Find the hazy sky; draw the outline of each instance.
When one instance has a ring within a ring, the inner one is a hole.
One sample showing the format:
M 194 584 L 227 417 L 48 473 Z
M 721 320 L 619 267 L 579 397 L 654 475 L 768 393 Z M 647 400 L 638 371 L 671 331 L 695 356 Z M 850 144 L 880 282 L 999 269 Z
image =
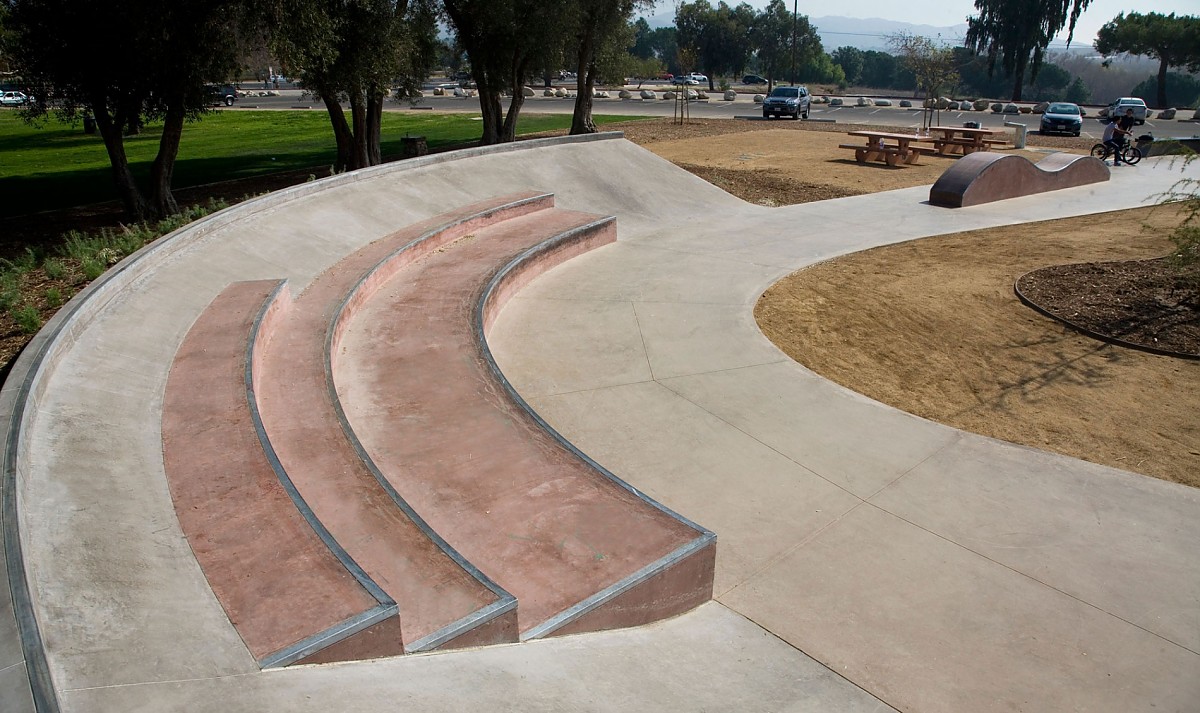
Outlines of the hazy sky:
M 948 26 L 964 23 L 967 16 L 974 13 L 974 0 L 838 0 L 834 2 L 816 2 L 812 0 L 798 0 L 798 12 L 812 17 L 841 16 L 856 18 L 877 18 L 938 26 Z M 1090 45 L 1098 29 L 1121 12 L 1152 12 L 1200 15 L 1200 2 L 1193 0 L 1093 0 L 1080 17 L 1072 45 L 1083 43 Z M 659 0 L 653 12 L 658 13 L 669 11 L 674 3 L 669 0 Z M 765 7 L 767 0 L 746 0 L 749 4 L 757 8 Z M 794 0 L 784 0 L 790 8 Z M 1053 46 L 1059 46 L 1061 42 L 1055 42 Z M 1060 41 L 1065 42 L 1065 33 Z

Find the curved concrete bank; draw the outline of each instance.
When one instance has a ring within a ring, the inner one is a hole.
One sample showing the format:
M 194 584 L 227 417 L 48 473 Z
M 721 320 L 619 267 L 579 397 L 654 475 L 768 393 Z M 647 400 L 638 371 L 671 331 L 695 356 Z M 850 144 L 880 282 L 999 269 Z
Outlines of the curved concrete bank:
M 844 252 L 943 232 L 1119 208 L 1166 188 L 1179 174 L 1149 160 L 1109 183 L 957 211 L 921 206 L 927 188 L 778 209 L 751 207 L 623 140 L 542 141 L 419 160 L 315 182 L 232 209 L 158 244 L 73 302 L 26 351 L 0 395 L 9 414 L 3 523 L 17 614 L 0 598 L 0 710 L 32 711 L 31 676 L 43 711 L 374 711 L 404 702 L 415 710 L 651 710 L 938 711 L 1034 709 L 1185 710 L 1197 700 L 1200 500 L 1192 490 L 962 434 L 894 411 L 830 385 L 782 357 L 759 333 L 749 312 L 763 288 L 798 267 Z M 617 216 L 620 240 L 551 271 L 517 294 L 497 317 L 488 338 L 502 371 L 542 418 L 600 464 L 665 506 L 712 528 L 721 539 L 714 602 L 673 620 L 634 629 L 462 651 L 262 673 L 210 591 L 175 518 L 163 470 L 158 424 L 170 360 L 193 321 L 230 281 L 287 278 L 297 292 L 336 261 L 373 240 L 458 205 L 517 190 L 553 192 L 562 208 Z M 41 637 L 22 648 L 14 620 Z

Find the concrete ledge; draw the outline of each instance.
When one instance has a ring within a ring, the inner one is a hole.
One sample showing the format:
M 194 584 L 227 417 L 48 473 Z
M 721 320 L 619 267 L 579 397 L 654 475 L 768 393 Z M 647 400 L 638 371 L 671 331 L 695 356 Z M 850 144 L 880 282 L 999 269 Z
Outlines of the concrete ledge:
M 943 173 L 930 190 L 930 203 L 946 207 L 964 207 L 1110 180 L 1110 172 L 1103 162 L 1092 157 L 1057 152 L 1034 164 L 1024 157 L 986 152 L 974 152 L 963 157 Z

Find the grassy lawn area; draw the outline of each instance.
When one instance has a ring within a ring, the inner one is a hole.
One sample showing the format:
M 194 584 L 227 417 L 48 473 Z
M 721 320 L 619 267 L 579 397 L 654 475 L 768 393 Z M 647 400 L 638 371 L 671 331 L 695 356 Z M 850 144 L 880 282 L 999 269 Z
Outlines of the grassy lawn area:
M 332 163 L 335 145 L 327 114 L 323 111 L 218 111 L 185 127 L 174 176 L 175 189 L 290 170 L 327 168 Z M 107 155 L 100 136 L 83 134 L 81 123 L 74 126 L 52 121 L 34 127 L 23 122 L 16 111 L 0 111 L 0 215 L 19 215 L 117 199 Z M 382 149 L 385 157 L 399 155 L 401 139 L 407 135 L 424 135 L 431 149 L 478 140 L 482 124 L 470 114 L 450 114 L 386 112 L 383 116 Z M 157 149 L 161 126 L 151 124 L 139 136 L 126 138 L 126 151 L 136 176 L 145 180 Z M 526 134 L 569 128 L 570 115 L 522 115 L 517 133 Z M 638 117 L 595 116 L 596 124 L 630 120 Z

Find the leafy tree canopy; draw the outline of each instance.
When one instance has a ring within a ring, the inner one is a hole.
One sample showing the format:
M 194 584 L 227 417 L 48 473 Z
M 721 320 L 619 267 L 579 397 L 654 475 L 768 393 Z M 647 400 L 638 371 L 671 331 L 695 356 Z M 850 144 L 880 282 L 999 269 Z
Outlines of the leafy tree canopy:
M 965 45 L 977 53 L 987 53 L 989 71 L 993 71 L 998 61 L 1013 81 L 1012 100 L 1020 101 L 1027 71 L 1034 79 L 1042 65 L 1049 42 L 1065 27 L 1069 27 L 1068 45 L 1072 36 L 1078 18 L 1092 0 L 975 0 L 975 7 L 980 14 L 968 18 L 968 29 Z
M 1095 49 L 1107 57 L 1117 54 L 1145 55 L 1159 60 L 1159 69 L 1154 93 L 1156 105 L 1162 107 L 1169 106 L 1167 91 L 1169 84 L 1167 73 L 1169 67 L 1186 67 L 1193 72 L 1200 71 L 1200 17 L 1165 15 L 1153 12 L 1144 14 L 1134 12 L 1128 14 L 1122 13 L 1113 20 L 1105 24 L 1097 34 Z

